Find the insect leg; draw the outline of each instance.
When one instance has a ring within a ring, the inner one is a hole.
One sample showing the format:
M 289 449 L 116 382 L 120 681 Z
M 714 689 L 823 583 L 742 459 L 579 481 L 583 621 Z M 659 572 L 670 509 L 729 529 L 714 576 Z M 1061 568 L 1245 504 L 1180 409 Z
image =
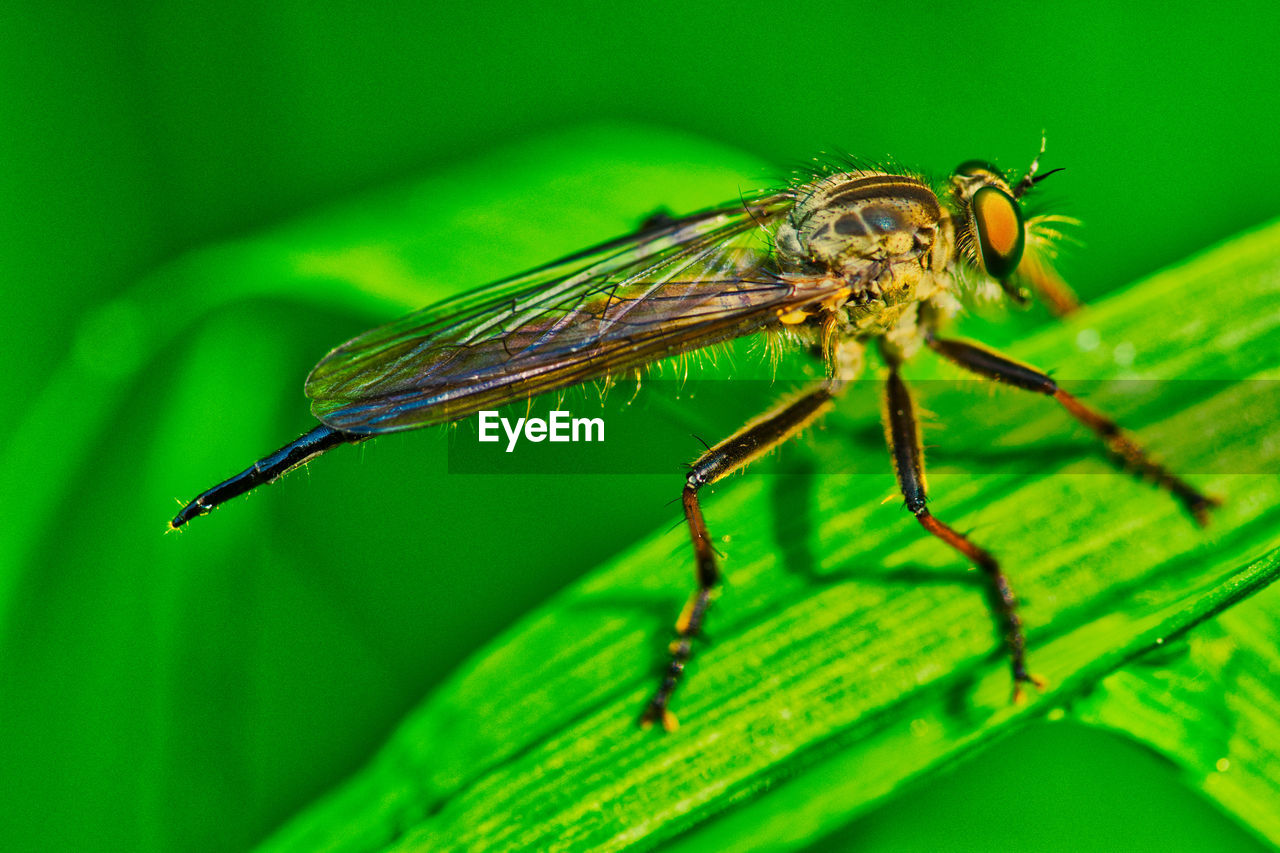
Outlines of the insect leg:
M 670 697 L 680 682 L 686 665 L 692 654 L 693 639 L 699 632 L 719 579 L 719 571 L 713 547 L 700 507 L 698 493 L 701 488 L 749 464 L 787 440 L 825 412 L 843 385 L 839 382 L 828 382 L 821 387 L 786 402 L 747 424 L 731 436 L 710 448 L 691 466 L 682 495 L 682 502 L 695 553 L 697 587 L 675 623 L 676 638 L 670 645 L 670 661 L 661 683 L 638 721 L 643 728 L 659 721 L 665 730 L 674 731 L 679 722 L 668 708 Z
M 324 425 L 320 425 L 279 450 L 255 463 L 249 468 L 202 493 L 183 507 L 170 523 L 171 528 L 181 527 L 193 518 L 206 514 L 221 504 L 262 484 L 274 480 L 293 468 L 336 446 L 363 440 L 369 436 L 341 432 Z
M 993 606 L 1004 633 L 1004 638 L 1009 652 L 1014 683 L 1013 699 L 1018 702 L 1023 684 L 1028 682 L 1043 687 L 1043 680 L 1027 672 L 1025 658 L 1026 642 L 1017 608 L 1019 604 L 1007 578 L 993 555 L 932 515 L 928 509 L 920 430 L 914 412 L 911 396 L 899 374 L 895 359 L 890 359 L 890 371 L 886 387 L 886 437 L 893 459 L 899 485 L 908 507 L 925 529 L 962 554 L 981 570 L 988 583 Z
M 1172 493 L 1201 526 L 1209 522 L 1209 510 L 1221 504 L 1218 499 L 1203 494 L 1160 464 L 1152 460 L 1143 448 L 1127 436 L 1115 422 L 1085 404 L 1059 387 L 1054 380 L 1040 371 L 1012 360 L 994 351 L 967 341 L 941 339 L 931 337 L 928 342 L 930 347 L 941 355 L 968 370 L 991 379 L 1054 398 L 1077 420 L 1089 428 L 1101 438 L 1108 450 L 1127 467 Z

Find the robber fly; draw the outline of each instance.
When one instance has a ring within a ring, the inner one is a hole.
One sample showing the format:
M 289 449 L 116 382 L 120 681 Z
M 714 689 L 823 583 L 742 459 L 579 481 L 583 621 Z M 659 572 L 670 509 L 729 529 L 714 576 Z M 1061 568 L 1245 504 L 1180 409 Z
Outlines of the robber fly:
M 1023 215 L 1023 200 L 1038 182 L 1039 155 L 1019 180 L 984 161 L 966 161 L 944 180 L 932 183 L 917 175 L 845 163 L 819 167 L 781 189 L 742 197 L 738 202 L 682 218 L 656 217 L 636 234 L 600 244 L 526 273 L 438 303 L 356 337 L 331 351 L 312 371 L 304 387 L 320 426 L 187 503 L 170 523 L 175 528 L 333 448 L 385 433 L 453 422 L 480 410 L 591 381 L 634 373 L 648 364 L 745 335 L 780 332 L 811 347 L 825 362 L 825 377 L 707 449 L 688 470 L 681 500 L 694 551 L 697 586 L 676 622 L 668 667 L 639 721 L 673 730 L 679 724 L 669 708 L 721 576 L 699 501 L 699 490 L 764 455 L 823 415 L 860 369 L 864 348 L 874 343 L 887 367 L 885 421 L 890 454 L 906 505 L 923 527 L 983 571 L 1011 663 L 1015 700 L 1026 683 L 1043 684 L 1027 670 L 1024 635 L 1011 585 L 992 554 L 932 515 L 927 505 L 921 436 L 911 395 L 899 374 L 902 363 L 924 346 L 979 376 L 1051 397 L 1096 434 L 1122 463 L 1171 492 L 1202 525 L 1215 502 L 1154 461 L 1112 421 L 1062 389 L 1046 373 L 971 342 L 939 336 L 939 331 L 961 306 L 957 298 L 984 289 L 1022 302 L 1027 286 L 1062 314 L 1077 304 L 1050 264 L 1063 217 Z

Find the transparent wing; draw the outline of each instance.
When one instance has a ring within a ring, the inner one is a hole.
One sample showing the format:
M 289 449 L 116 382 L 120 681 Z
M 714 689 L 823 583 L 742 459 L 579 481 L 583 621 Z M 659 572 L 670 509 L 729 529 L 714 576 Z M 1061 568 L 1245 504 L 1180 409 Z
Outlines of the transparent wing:
M 776 221 L 793 203 L 789 192 L 751 198 L 739 206 L 697 214 L 606 243 L 525 274 L 428 307 L 359 336 L 330 352 L 312 372 L 305 386 L 316 417 L 335 429 L 359 433 L 395 431 L 450 421 L 479 410 L 577 384 L 761 329 L 787 312 L 830 295 L 833 283 L 800 281 L 779 275 L 773 266 L 770 242 Z

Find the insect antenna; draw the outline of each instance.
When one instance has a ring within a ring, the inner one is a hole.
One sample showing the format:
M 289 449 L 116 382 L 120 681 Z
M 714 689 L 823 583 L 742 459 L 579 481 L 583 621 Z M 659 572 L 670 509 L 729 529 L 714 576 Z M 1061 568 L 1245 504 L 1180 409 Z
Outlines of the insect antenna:
M 1042 130 L 1042 139 L 1039 151 L 1026 173 L 1014 188 L 1013 195 L 1015 199 L 1020 198 L 1036 184 L 1053 174 L 1064 170 L 1065 167 L 1059 167 L 1038 176 L 1036 175 L 1041 158 L 1045 152 L 1047 138 Z

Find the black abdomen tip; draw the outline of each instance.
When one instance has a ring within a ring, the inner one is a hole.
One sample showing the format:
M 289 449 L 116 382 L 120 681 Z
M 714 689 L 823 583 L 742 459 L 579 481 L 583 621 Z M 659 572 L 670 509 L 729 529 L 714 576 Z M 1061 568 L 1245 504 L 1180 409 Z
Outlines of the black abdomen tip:
M 170 523 L 171 530 L 183 526 L 193 518 L 207 514 L 222 503 L 245 493 L 262 484 L 273 480 L 310 459 L 340 444 L 363 440 L 366 436 L 340 432 L 322 424 L 241 472 L 202 493 L 183 507 Z
M 212 508 L 201 504 L 198 499 L 184 506 L 179 512 L 170 522 L 170 528 L 175 529 L 180 528 L 193 518 L 207 514 Z

